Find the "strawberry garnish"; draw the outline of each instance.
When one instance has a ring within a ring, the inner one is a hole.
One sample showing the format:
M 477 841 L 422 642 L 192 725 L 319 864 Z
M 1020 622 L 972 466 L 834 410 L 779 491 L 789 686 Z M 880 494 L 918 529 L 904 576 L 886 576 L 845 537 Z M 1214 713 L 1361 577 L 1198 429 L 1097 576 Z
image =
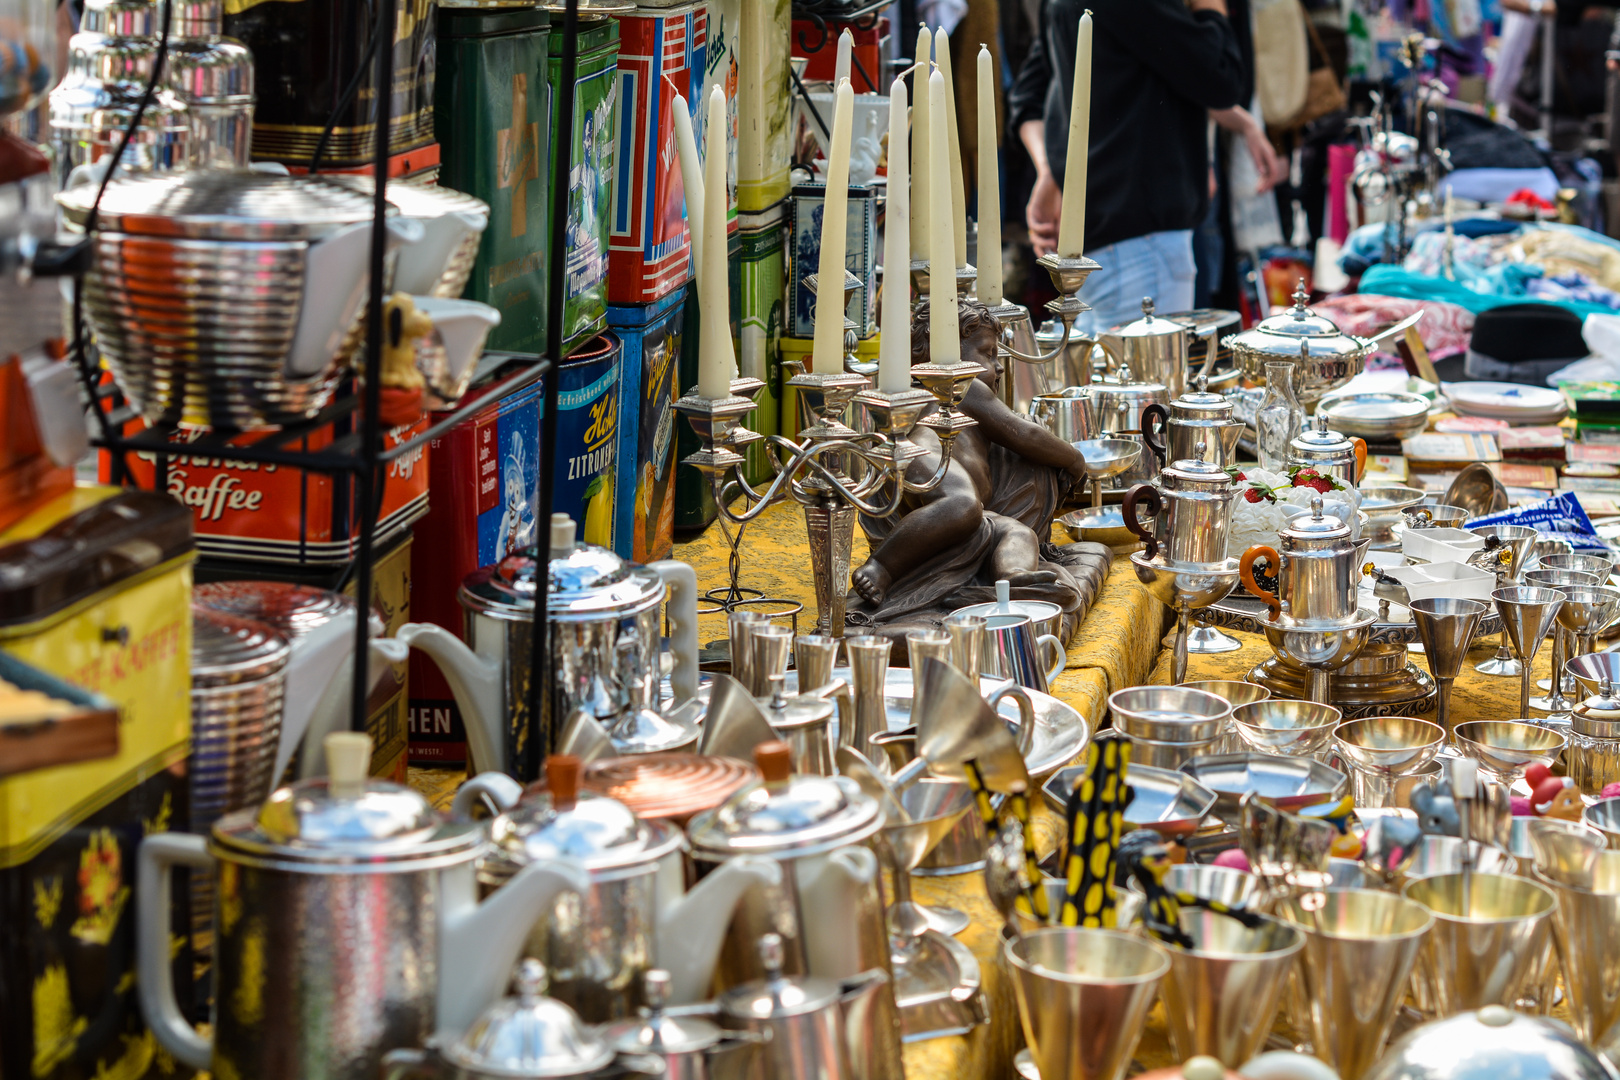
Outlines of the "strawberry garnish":
M 1252 487 L 1245 490 L 1244 494 L 1245 500 L 1252 504 L 1257 504 L 1266 501 L 1258 489 Z

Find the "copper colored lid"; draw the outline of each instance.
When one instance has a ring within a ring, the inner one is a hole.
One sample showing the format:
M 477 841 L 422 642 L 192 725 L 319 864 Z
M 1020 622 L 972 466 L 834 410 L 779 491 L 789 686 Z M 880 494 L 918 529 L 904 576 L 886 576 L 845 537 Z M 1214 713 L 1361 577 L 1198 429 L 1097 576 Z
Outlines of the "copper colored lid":
M 759 778 L 756 768 L 737 759 L 680 752 L 665 752 L 604 759 L 589 764 L 584 773 L 581 787 L 625 803 L 642 819 L 671 819 L 682 823 L 694 814 L 715 807 L 741 787 Z

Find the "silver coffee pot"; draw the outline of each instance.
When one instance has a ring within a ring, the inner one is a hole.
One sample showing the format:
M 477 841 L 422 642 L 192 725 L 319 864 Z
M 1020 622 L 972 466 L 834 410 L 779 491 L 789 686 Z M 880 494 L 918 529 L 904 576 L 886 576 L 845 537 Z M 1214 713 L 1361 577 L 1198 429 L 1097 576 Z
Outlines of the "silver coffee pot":
M 859 1029 L 876 993 L 888 990 L 888 977 L 880 971 L 847 982 L 818 976 L 789 976 L 785 974 L 783 940 L 776 934 L 764 934 L 757 945 L 764 978 L 727 991 L 719 1000 L 720 1017 L 726 1027 L 752 1034 L 760 1039 L 751 1076 L 755 1080 L 855 1080 L 861 1076 Z
M 1145 408 L 1151 404 L 1167 405 L 1171 396 L 1165 383 L 1150 377 L 1137 382 L 1133 375 L 1134 369 L 1128 362 L 1119 366 L 1116 379 L 1105 382 L 1094 382 L 1088 387 L 1092 424 L 1096 437 L 1138 428 Z
M 1309 514 L 1297 517 L 1279 532 L 1278 548 L 1260 544 L 1249 548 L 1240 559 L 1240 572 L 1245 589 L 1268 604 L 1273 620 L 1279 615 L 1287 615 L 1294 624 L 1330 625 L 1355 617 L 1358 610 L 1357 597 L 1364 559 L 1372 537 L 1353 542 L 1350 527 L 1337 517 L 1324 515 L 1321 497 L 1312 497 Z M 1275 594 L 1256 583 L 1253 567 L 1261 559 L 1279 581 Z
M 1235 463 L 1238 441 L 1246 425 L 1236 417 L 1234 404 L 1221 395 L 1207 391 L 1208 377 L 1200 374 L 1197 378 L 1198 389 L 1182 395 L 1169 403 L 1167 407 L 1152 402 L 1144 408 L 1141 420 L 1144 438 L 1162 460 L 1175 462 L 1205 456 L 1194 452 L 1200 443 L 1207 444 L 1209 460 L 1222 467 Z
M 566 514 L 555 514 L 550 525 L 550 551 L 546 576 L 554 685 L 544 700 L 558 728 L 573 711 L 582 709 L 606 726 L 620 753 L 678 750 L 694 744 L 700 731 L 694 719 L 674 714 L 697 693 L 696 579 L 692 566 L 671 560 L 639 567 L 607 549 L 575 542 L 576 524 Z M 537 580 L 536 549 L 530 548 L 467 576 L 457 595 L 465 614 L 465 640 L 431 623 L 407 623 L 395 637 L 427 653 L 442 669 L 466 724 L 473 773 L 509 770 L 514 749 L 532 728 L 527 712 L 532 632 Z M 673 709 L 661 708 L 661 620 L 667 614 L 671 632 Z
M 1313 426 L 1305 429 L 1290 444 L 1289 464 L 1313 469 L 1323 475 L 1333 477 L 1350 488 L 1357 485 L 1365 468 L 1368 446 L 1363 438 L 1349 437 L 1328 428 L 1328 416 L 1318 411 Z
M 388 1054 L 383 1063 L 383 1080 L 405 1080 L 410 1077 L 440 1077 L 444 1080 L 609 1080 L 630 1076 L 664 1077 L 663 1061 L 653 1054 L 620 1052 L 607 1032 L 587 1025 L 566 1004 L 546 996 L 547 974 L 541 962 L 529 957 L 521 962 L 513 979 L 514 996 L 496 1002 L 464 1032 L 453 1038 L 433 1040 L 426 1049 L 401 1049 Z
M 1185 386 L 1185 375 L 1191 342 L 1196 333 L 1194 327 L 1182 322 L 1155 315 L 1153 298 L 1144 296 L 1141 304 L 1142 318 L 1107 331 L 1102 337 L 1103 343 L 1119 356 L 1122 366 L 1134 370 L 1146 378 L 1163 383 L 1173 395 L 1180 396 Z
M 1162 472 L 1159 486 L 1140 484 L 1127 491 L 1121 510 L 1126 527 L 1146 543 L 1145 555 L 1150 561 L 1161 553 L 1170 565 L 1219 563 L 1225 560 L 1232 504 L 1243 491 L 1223 467 L 1204 458 L 1210 446 L 1201 440 L 1194 448 L 1194 457 L 1176 462 Z M 1154 518 L 1152 532 L 1141 523 L 1139 507 L 1145 505 Z
M 370 737 L 343 731 L 325 741 L 331 775 L 280 788 L 261 807 L 227 814 L 214 824 L 211 837 L 172 833 L 150 834 L 139 847 L 136 906 L 137 986 L 143 1015 L 162 1046 L 186 1066 L 242 1080 L 282 1080 L 290 1076 L 320 1076 L 338 1080 L 375 1080 L 384 1053 L 459 1033 L 499 997 L 531 925 L 563 891 L 587 889 L 585 876 L 566 862 L 536 860 L 482 903 L 476 896 L 474 866 L 488 845 L 481 825 L 445 822 L 418 791 L 368 777 Z M 214 998 L 211 1034 L 203 1035 L 183 1017 L 174 993 L 171 953 L 171 871 L 177 867 L 214 875 Z
M 464 813 L 482 795 L 504 810 L 490 825 L 490 848 L 477 864 L 480 890 L 496 895 L 529 864 L 563 862 L 581 869 L 590 879 L 589 889 L 561 896 L 534 920 L 527 936 L 527 953 L 543 960 L 551 974 L 552 994 L 590 1022 L 600 1023 L 635 1015 L 646 971 L 657 965 L 674 976 L 668 992 L 674 1004 L 685 1005 L 706 998 L 724 935 L 738 902 L 751 888 L 778 886 L 783 876 L 775 860 L 746 854 L 729 858 L 689 891 L 685 887 L 684 834 L 668 822 L 639 820 L 629 807 L 614 799 L 580 789 L 581 761 L 569 755 L 555 754 L 546 760 L 546 782 L 520 794 L 515 781 L 499 773 L 480 775 L 458 790 L 454 810 Z
M 888 977 L 889 957 L 879 861 L 868 845 L 885 822 L 880 804 L 848 777 L 794 775 L 788 746 L 778 741 L 755 747 L 754 756 L 762 780 L 741 788 L 717 808 L 697 814 L 688 824 L 693 860 L 700 874 L 710 873 L 740 852 L 777 860 L 783 872 L 779 885 L 751 887 L 735 912 L 721 956 L 717 982 L 727 988 L 769 977 L 758 950 L 761 938 L 772 933 L 780 939 L 782 971 L 840 981 L 877 973 L 885 979 L 857 1035 L 861 1048 L 853 1075 L 862 1080 L 902 1080 L 898 1014 Z
M 725 1080 L 746 1076 L 763 1037 L 749 1031 L 726 1031 L 704 1015 L 693 1015 L 692 1009 L 669 1010 L 670 973 L 657 968 L 646 972 L 644 994 L 647 1005 L 639 1019 L 612 1024 L 603 1032 L 613 1049 L 622 1055 L 652 1055 L 662 1063 L 664 1080 L 709 1080 L 710 1076 Z

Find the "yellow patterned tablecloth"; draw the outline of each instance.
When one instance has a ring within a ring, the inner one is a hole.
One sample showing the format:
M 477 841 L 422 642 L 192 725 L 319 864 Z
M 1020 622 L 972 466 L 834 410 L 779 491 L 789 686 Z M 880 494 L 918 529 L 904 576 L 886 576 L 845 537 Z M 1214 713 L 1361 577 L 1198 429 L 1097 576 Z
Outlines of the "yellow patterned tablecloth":
M 909 1080 L 997 1080 L 1013 1076 L 1012 1058 L 1023 1042 L 1012 992 L 996 961 L 1000 918 L 986 896 L 981 875 L 976 874 L 914 879 L 914 895 L 921 903 L 950 905 L 969 914 L 973 923 L 959 938 L 978 957 L 993 1022 L 967 1036 L 936 1039 L 907 1045 L 904 1053 Z M 1052 686 L 1052 694 L 1074 706 L 1095 727 L 1113 690 L 1146 682 L 1159 653 L 1164 613 L 1136 580 L 1127 561 L 1120 557 L 1069 648 L 1067 667 Z M 815 618 L 814 588 L 802 515 L 795 505 L 777 505 L 746 529 L 741 547 L 740 585 L 805 603 L 799 626 L 806 633 Z M 727 584 L 727 549 L 719 528 L 711 528 L 699 536 L 676 544 L 673 558 L 693 565 L 701 592 Z M 462 776 L 458 771 L 411 769 L 411 781 L 445 806 Z M 1036 800 L 1036 835 L 1042 852 L 1056 847 L 1061 820 Z M 700 617 L 700 642 L 707 643 L 727 635 L 723 615 Z M 867 557 L 866 544 L 857 529 L 852 565 L 857 566 Z

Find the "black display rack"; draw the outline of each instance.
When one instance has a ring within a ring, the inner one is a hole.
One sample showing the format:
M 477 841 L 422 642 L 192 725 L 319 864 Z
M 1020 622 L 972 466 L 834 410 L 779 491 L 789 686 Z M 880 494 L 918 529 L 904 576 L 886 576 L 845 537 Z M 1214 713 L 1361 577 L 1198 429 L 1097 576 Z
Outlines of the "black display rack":
M 165 490 L 169 461 L 217 458 L 349 476 L 354 484 L 358 543 L 353 578 L 361 612 L 369 608 L 375 565 L 375 537 L 383 470 L 391 461 L 417 450 L 518 387 L 529 385 L 555 369 L 551 358 L 562 355 L 566 274 L 549 274 L 547 354 L 532 358 L 518 379 L 472 395 L 424 431 L 391 448 L 383 448 L 379 416 L 382 361 L 388 168 L 392 93 L 375 93 L 374 198 L 363 369 L 364 378 L 310 420 L 261 433 L 250 445 L 233 442 L 240 432 L 211 432 L 191 441 L 173 442 L 177 425 L 157 425 L 126 435 L 128 423 L 140 419 L 112 381 L 104 381 L 93 353 L 80 338 L 72 354 L 98 430 L 91 444 L 109 453 L 113 483 L 134 484 L 125 456 L 132 452 L 152 455 L 157 465 L 155 489 Z M 555 740 L 543 690 L 551 683 L 546 604 L 537 597 L 528 702 L 508 722 L 529 724 L 532 737 L 521 741 L 529 749 L 510 765 L 519 780 L 534 780 Z M 535 542 L 547 545 L 553 500 L 558 378 L 545 379 L 540 430 L 540 461 Z M 578 0 L 567 0 L 561 9 L 564 17 L 556 145 L 571 146 L 577 70 Z M 549 265 L 565 267 L 569 154 L 554 154 Z M 363 732 L 367 718 L 369 618 L 356 618 L 350 729 Z M 398 0 L 378 0 L 373 35 L 377 42 L 392 42 Z M 295 445 L 327 424 L 350 428 L 320 450 L 298 450 Z M 376 86 L 392 86 L 393 49 L 373 48 Z M 165 11 L 159 56 L 146 91 L 149 99 L 161 78 L 170 18 Z M 142 116 L 138 111 L 113 160 L 117 161 Z M 546 561 L 543 547 L 534 553 L 543 568 Z

